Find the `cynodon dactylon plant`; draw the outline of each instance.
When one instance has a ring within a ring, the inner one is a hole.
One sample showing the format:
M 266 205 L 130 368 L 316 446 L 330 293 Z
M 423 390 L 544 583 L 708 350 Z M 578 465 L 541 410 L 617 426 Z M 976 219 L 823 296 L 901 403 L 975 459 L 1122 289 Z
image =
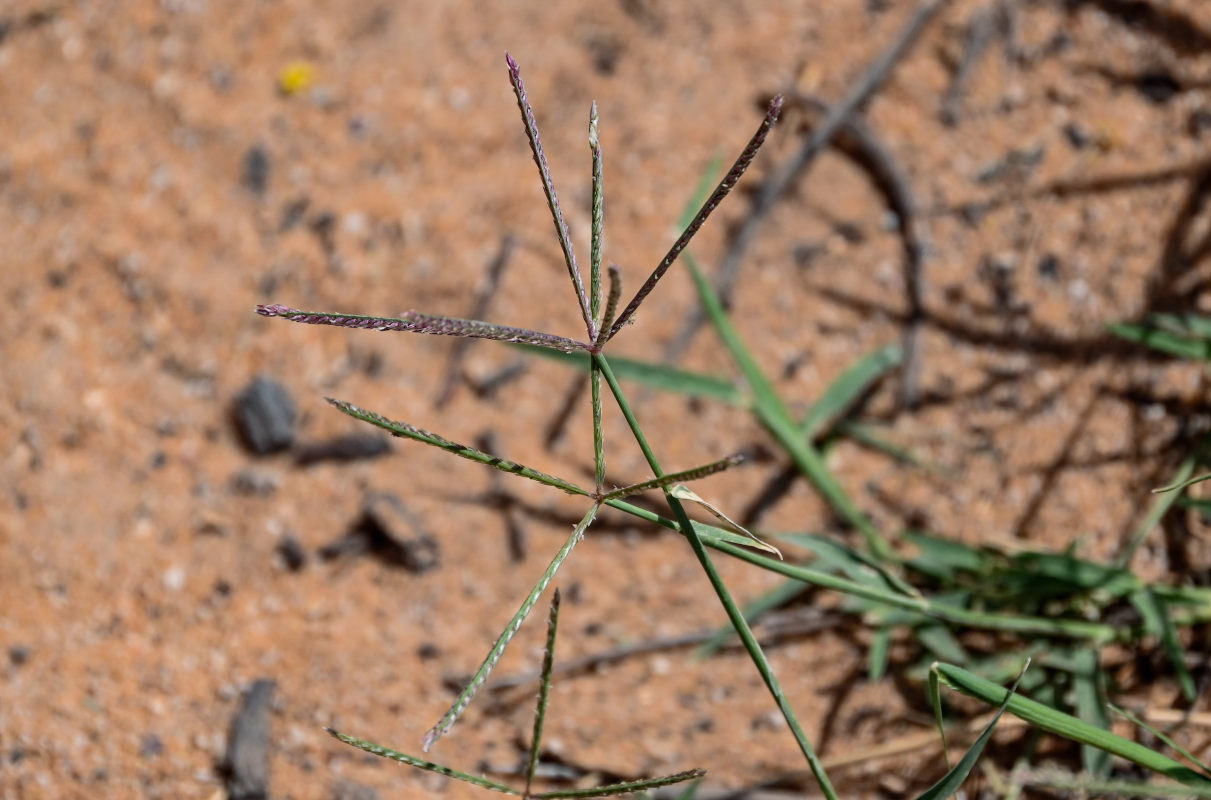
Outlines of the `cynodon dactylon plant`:
M 866 553 L 810 534 L 781 534 L 779 538 L 812 551 L 824 564 L 819 568 L 781 561 L 778 550 L 753 536 L 684 484 L 740 462 L 736 455 L 677 472 L 664 472 L 619 385 L 618 375 L 654 377 L 660 370 L 621 357 L 612 364 L 605 352 L 753 160 L 777 118 L 783 103 L 775 96 L 755 134 L 713 191 L 701 190 L 705 200 L 631 300 L 621 306 L 621 272 L 611 265 L 603 276 L 602 243 L 603 164 L 596 105 L 591 106 L 588 137 L 592 158 L 592 203 L 589 278 L 586 290 L 516 62 L 506 55 L 510 78 L 585 327 L 583 340 L 483 321 L 408 312 L 397 318 L 297 310 L 283 305 L 258 306 L 258 313 L 304 323 L 488 339 L 525 345 L 589 373 L 595 472 L 593 487 L 551 475 L 339 400 L 329 400 L 339 411 L 383 429 L 586 499 L 585 514 L 520 605 L 465 688 L 422 740 L 425 751 L 447 733 L 475 696 L 543 592 L 605 506 L 681 533 L 705 572 L 737 636 L 757 668 L 825 797 L 837 796 L 746 619 L 717 573 L 707 547 L 785 576 L 795 593 L 808 584 L 840 592 L 874 629 L 870 655 L 872 678 L 885 668 L 892 630 L 907 623 L 931 653 L 985 670 L 991 662 L 970 658 L 953 633 L 968 629 L 1024 638 L 1028 647 L 1017 655 L 1066 649 L 1079 718 L 1015 693 L 1020 679 L 1028 691 L 1048 669 L 1000 676 L 1015 681 L 1009 690 L 954 663 L 933 663 L 929 692 L 942 729 L 939 687 L 948 686 L 1000 708 L 963 757 L 918 800 L 933 800 L 954 794 L 969 773 L 1005 710 L 1038 728 L 1080 743 L 1089 773 L 1106 777 L 1113 754 L 1211 797 L 1211 769 L 1179 750 L 1198 769 L 1110 732 L 1099 687 L 1101 647 L 1153 635 L 1166 647 L 1187 698 L 1193 703 L 1196 691 L 1176 627 L 1211 621 L 1211 593 L 1203 587 L 1150 584 L 1125 569 L 1134 551 L 1172 500 L 1158 504 L 1113 568 L 1075 559 L 1071 554 L 1025 553 L 1011 559 L 924 534 L 905 536 L 921 552 L 915 557 L 897 553 L 835 480 L 813 442 L 828 419 L 901 357 L 884 347 L 828 388 L 802 420 L 797 422 L 747 348 L 716 293 L 686 251 L 686 267 L 721 342 L 743 374 L 745 388 L 675 369 L 674 383 L 746 406 L 841 518 L 866 539 Z M 604 796 L 662 786 L 699 776 L 700 770 L 600 787 L 535 793 L 532 788 L 548 694 L 558 602 L 556 591 L 525 788 L 517 789 L 334 731 L 332 736 L 368 752 L 498 791 L 533 798 Z M 652 470 L 652 479 L 607 490 L 601 410 L 603 379 Z M 1143 623 L 1135 627 L 1087 618 L 1089 602 L 1098 596 L 1106 611 L 1115 600 L 1136 606 Z M 1042 576 L 1049 588 L 1063 583 L 1073 600 L 1058 616 L 1054 593 L 1041 605 L 1030 588 Z M 662 489 L 670 512 L 666 517 L 626 501 L 629 494 Z M 719 526 L 690 521 L 683 502 L 697 503 L 715 516 Z M 1188 458 L 1174 481 L 1181 489 L 1192 475 L 1194 461 Z M 1016 589 L 1002 597 L 999 580 Z M 1008 596 L 1016 608 L 994 604 Z M 781 586 L 770 597 L 789 596 Z
M 747 621 L 719 576 L 705 546 L 735 550 L 739 545 L 778 552 L 735 524 L 683 485 L 687 482 L 726 469 L 742 460 L 736 455 L 683 471 L 665 472 L 640 427 L 604 352 L 609 341 L 623 330 L 697 232 L 750 165 L 779 116 L 783 99 L 777 95 L 742 152 L 629 302 L 618 312 L 621 296 L 621 272 L 610 265 L 608 294 L 603 291 L 602 248 L 603 239 L 602 212 L 603 162 L 595 102 L 590 110 L 589 141 L 592 158 L 592 216 L 589 281 L 586 289 L 550 173 L 534 117 L 516 62 L 506 54 L 509 75 L 586 330 L 584 341 L 478 320 L 459 319 L 410 311 L 397 318 L 299 310 L 283 305 L 258 305 L 257 313 L 303 323 L 378 330 L 437 334 L 520 343 L 567 352 L 583 351 L 587 354 L 591 390 L 595 483 L 591 488 L 467 446 L 341 400 L 328 400 L 340 411 L 404 438 L 409 438 L 585 498 L 590 504 L 564 545 L 556 553 L 452 706 L 423 738 L 425 752 L 448 731 L 471 702 L 519 628 L 574 547 L 582 540 L 603 505 L 609 506 L 682 533 L 706 573 L 735 630 L 750 655 L 826 796 L 836 796 Z M 653 473 L 652 479 L 607 491 L 601 415 L 603 378 Z M 652 489 L 663 490 L 672 518 L 666 518 L 624 501 L 629 494 Z M 699 502 L 717 516 L 723 528 L 690 521 L 681 501 Z M 338 738 L 384 756 L 398 753 L 341 734 Z M 409 763 L 429 764 L 413 758 Z

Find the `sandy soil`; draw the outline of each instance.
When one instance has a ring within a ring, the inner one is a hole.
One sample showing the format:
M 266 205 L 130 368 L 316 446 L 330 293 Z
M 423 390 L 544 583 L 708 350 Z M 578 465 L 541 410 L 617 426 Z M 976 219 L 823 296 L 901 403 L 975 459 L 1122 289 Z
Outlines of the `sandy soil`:
M 739 152 L 773 92 L 796 90 L 835 100 L 898 32 L 913 2 L 507 4 L 184 0 L 59 3 L 13 0 L 0 6 L 0 471 L 0 798 L 221 797 L 228 729 L 249 684 L 274 679 L 270 795 L 282 798 L 471 796 L 465 786 L 365 756 L 326 737 L 324 724 L 410 751 L 452 700 L 451 685 L 474 668 L 583 509 L 573 499 L 409 442 L 376 459 L 301 464 L 297 453 L 251 454 L 232 423 L 234 398 L 258 374 L 282 383 L 296 401 L 299 446 L 366 430 L 324 404 L 325 395 L 342 398 L 470 444 L 491 433 L 497 453 L 581 481 L 592 470 L 589 419 L 583 401 L 555 446 L 542 441 L 573 376 L 495 343 L 472 344 L 451 398 L 437 405 L 452 340 L 290 325 L 252 313 L 258 302 L 385 315 L 408 308 L 465 316 L 505 233 L 519 243 L 486 314 L 492 320 L 576 336 L 579 319 L 506 76 L 504 51 L 519 59 L 576 243 L 588 251 L 588 105 L 598 101 L 606 163 L 607 259 L 622 266 L 629 295 L 669 246 L 682 208 L 712 157 Z M 931 245 L 925 271 L 919 407 L 901 410 L 894 380 L 875 393 L 865 413 L 952 474 L 943 480 L 846 443 L 830 459 L 843 484 L 886 531 L 917 525 L 970 541 L 1074 549 L 1093 558 L 1114 554 L 1195 437 L 1210 428 L 1204 371 L 1116 344 L 1104 325 L 1155 310 L 1206 309 L 1211 72 L 1211 9 L 1201 0 L 1025 2 L 975 65 L 953 125 L 940 118 L 970 22 L 993 4 L 956 0 L 939 15 L 864 114 L 910 180 Z M 745 260 L 733 308 L 740 328 L 798 410 L 859 355 L 900 338 L 906 311 L 900 242 L 883 198 L 862 168 L 830 151 L 773 211 Z M 616 779 L 706 765 L 711 787 L 748 785 L 802 764 L 749 662 L 735 652 L 706 662 L 672 648 L 559 681 L 548 722 L 549 760 Z M 714 627 L 724 618 L 683 541 L 609 512 L 564 567 L 561 660 Z M 770 650 L 791 699 L 826 758 L 841 758 L 927 729 L 920 683 L 865 680 L 866 631 L 846 621 Z M 768 439 L 744 410 L 641 391 L 640 417 L 666 466 L 686 468 Z M 432 754 L 445 764 L 504 775 L 523 759 L 533 692 L 486 695 Z M 323 560 L 318 551 L 349 532 L 372 493 L 397 495 L 411 524 L 438 542 L 437 566 L 421 573 L 366 554 Z M 1205 583 L 1211 563 L 1198 519 L 1179 516 L 1141 550 L 1136 566 L 1150 576 Z M 695 303 L 687 277 L 675 268 L 613 352 L 657 358 Z M 897 796 L 938 777 L 937 748 L 835 770 L 846 796 Z M 759 519 L 762 528 L 844 532 L 802 481 Z M 774 459 L 698 486 L 724 508 L 744 509 L 783 465 Z M 791 107 L 744 184 L 750 190 L 794 152 L 812 118 Z M 727 201 L 693 249 L 712 270 L 752 202 L 743 191 Z M 645 465 L 616 412 L 606 417 L 611 481 L 643 480 Z M 541 612 L 505 655 L 500 675 L 526 673 L 540 662 Z M 700 333 L 682 364 L 734 375 L 709 331 Z M 738 597 L 753 597 L 775 579 L 722 561 Z M 490 396 L 481 385 L 517 361 L 525 371 Z M 289 537 L 308 560 L 291 570 L 281 548 Z M 473 500 L 505 489 L 513 506 Z M 510 525 L 524 533 L 524 554 L 513 555 Z M 1153 702 L 1170 703 L 1173 687 L 1160 683 Z

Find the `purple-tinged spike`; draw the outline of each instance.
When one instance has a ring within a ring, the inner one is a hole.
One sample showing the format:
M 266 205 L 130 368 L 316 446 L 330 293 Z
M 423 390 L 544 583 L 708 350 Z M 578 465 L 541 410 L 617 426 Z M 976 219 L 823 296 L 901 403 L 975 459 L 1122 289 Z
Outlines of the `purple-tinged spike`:
M 777 95 L 771 101 L 767 112 L 759 127 L 731 168 L 650 276 L 611 327 L 605 341 L 613 337 L 628 323 L 639 306 L 667 271 L 714 210 L 732 189 L 752 162 L 780 114 L 783 103 L 782 95 Z
M 255 310 L 263 316 L 278 317 L 300 323 L 385 331 L 399 331 L 486 339 L 527 344 L 568 352 L 591 349 L 589 345 L 570 339 L 542 332 L 479 321 L 431 315 L 409 310 L 398 318 L 303 311 L 280 305 L 261 305 Z
M 514 90 L 535 163 L 538 167 L 544 191 L 564 256 L 579 302 L 590 341 L 596 339 L 597 329 L 591 313 L 568 229 L 561 211 L 548 164 L 541 143 L 536 121 L 524 87 L 516 61 L 506 51 L 506 60 L 509 70 L 511 83 Z
M 621 293 L 621 270 L 615 265 L 611 264 L 608 268 L 608 273 L 610 281 L 610 288 L 601 321 L 601 325 L 597 338 L 594 342 L 594 346 L 599 350 L 605 344 L 606 335 L 610 330 L 620 301 Z

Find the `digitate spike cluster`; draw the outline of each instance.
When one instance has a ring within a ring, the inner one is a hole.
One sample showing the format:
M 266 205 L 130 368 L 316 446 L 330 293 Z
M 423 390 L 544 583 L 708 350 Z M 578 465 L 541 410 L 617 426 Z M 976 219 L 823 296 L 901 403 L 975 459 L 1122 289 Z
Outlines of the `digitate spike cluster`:
M 589 287 L 586 291 L 540 139 L 538 129 L 516 61 L 506 54 L 509 76 L 586 329 L 585 342 L 543 332 L 475 320 L 460 319 L 409 311 L 397 318 L 338 313 L 303 311 L 277 304 L 257 306 L 256 313 L 300 323 L 384 331 L 397 331 L 485 339 L 524 344 L 566 352 L 587 352 L 592 388 L 595 483 L 593 490 L 449 440 L 340 400 L 329 400 L 340 411 L 404 438 L 409 438 L 592 500 L 593 504 L 522 603 L 471 680 L 439 722 L 425 736 L 422 748 L 426 751 L 451 728 L 481 688 L 506 647 L 576 544 L 581 540 L 603 504 L 631 510 L 620 498 L 649 489 L 665 489 L 676 521 L 673 525 L 701 548 L 696 528 L 710 528 L 689 521 L 672 491 L 674 484 L 714 474 L 741 462 L 740 456 L 733 456 L 685 471 L 663 474 L 646 444 L 601 350 L 632 318 L 695 234 L 749 166 L 781 112 L 781 97 L 775 97 L 758 129 L 742 153 L 620 315 L 621 271 L 613 265 L 608 267 L 609 293 L 604 299 L 602 283 L 603 215 L 603 164 L 596 103 L 590 111 L 589 140 L 592 157 L 592 219 Z M 601 383 L 604 376 L 655 472 L 652 479 L 614 490 L 605 489 L 605 464 L 601 414 Z M 536 760 L 532 757 L 525 790 L 517 790 L 330 730 L 337 739 L 369 752 L 496 790 L 531 797 L 573 796 L 559 793 L 531 794 L 530 787 Z M 576 797 L 598 796 L 638 791 L 701 776 L 702 771 L 696 770 L 667 777 L 576 791 Z M 537 717 L 534 746 L 536 754 L 547 695 L 544 688 Z M 549 648 L 553 646 L 556 604 L 553 608 Z M 550 660 L 548 656 L 543 681 L 550 681 Z

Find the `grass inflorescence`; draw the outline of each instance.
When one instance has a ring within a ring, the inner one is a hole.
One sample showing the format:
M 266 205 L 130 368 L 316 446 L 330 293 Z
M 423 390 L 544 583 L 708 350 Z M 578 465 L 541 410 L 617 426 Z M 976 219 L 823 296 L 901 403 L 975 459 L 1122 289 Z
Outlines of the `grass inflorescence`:
M 591 388 L 594 469 L 592 487 L 539 471 L 340 400 L 331 400 L 337 410 L 389 432 L 586 499 L 583 516 L 513 615 L 464 689 L 421 742 L 425 752 L 450 731 L 485 683 L 515 634 L 605 505 L 683 535 L 728 617 L 729 627 L 703 649 L 710 653 L 727 638 L 738 636 L 787 725 L 822 793 L 832 799 L 837 793 L 751 627 L 757 619 L 814 585 L 842 594 L 845 608 L 871 627 L 867 672 L 874 679 L 888 672 L 891 637 L 907 631 L 918 649 L 918 677 L 928 681 L 942 730 L 941 685 L 999 707 L 965 755 L 921 797 L 944 797 L 959 789 L 1005 712 L 1080 744 L 1089 785 L 1110 780 L 1113 755 L 1199 792 L 1211 789 L 1211 773 L 1201 767 L 1110 732 L 1110 695 L 1102 654 L 1112 645 L 1158 642 L 1188 700 L 1196 691 L 1181 644 L 1181 627 L 1211 621 L 1211 590 L 1146 582 L 1129 570 L 1131 555 L 1178 493 L 1162 498 L 1128 549 L 1113 564 L 1099 564 L 1068 553 L 1016 552 L 966 545 L 926 532 L 887 533 L 864 512 L 827 467 L 827 449 L 836 438 L 850 437 L 912 467 L 942 472 L 878 428 L 854 419 L 852 411 L 877 382 L 904 364 L 900 346 L 886 345 L 857 362 L 822 393 L 805 415 L 792 416 L 794 403 L 778 394 L 687 246 L 751 165 L 778 119 L 783 101 L 775 96 L 748 143 L 717 184 L 707 184 L 687 209 L 679 236 L 621 311 L 622 272 L 604 263 L 604 160 L 597 105 L 589 113 L 592 195 L 588 285 L 584 282 L 519 67 L 506 55 L 508 73 L 585 329 L 583 341 L 490 322 L 408 312 L 396 318 L 300 310 L 282 305 L 259 305 L 258 314 L 307 324 L 487 339 L 510 343 L 557 360 L 586 376 Z M 842 521 L 862 536 L 863 548 L 805 531 L 751 533 L 684 484 L 738 465 L 744 459 L 730 455 L 691 469 L 665 472 L 624 391 L 624 381 L 743 407 L 762 425 L 794 471 L 809 481 Z M 630 322 L 677 260 L 685 262 L 708 320 L 743 381 L 608 355 L 608 345 Z M 518 789 L 334 731 L 333 737 L 367 752 L 497 791 L 529 797 L 590 797 L 640 791 L 700 777 L 701 770 L 584 790 L 535 792 L 533 783 L 549 696 L 559 605 L 557 590 L 549 619 L 549 631 L 525 785 Z M 652 478 L 619 488 L 607 488 L 602 408 L 607 395 L 613 398 L 651 470 Z M 1165 319 L 1151 327 L 1120 326 L 1119 335 L 1186 357 L 1211 358 L 1211 327 L 1200 320 Z M 715 568 L 711 549 L 783 576 L 786 583 L 741 609 Z M 628 503 L 625 498 L 644 491 L 662 491 L 668 516 Z M 720 526 L 691 521 L 683 502 L 697 502 L 716 516 Z M 785 561 L 770 539 L 810 553 L 805 561 Z M 1191 484 L 1192 459 L 1173 480 L 1180 490 Z

